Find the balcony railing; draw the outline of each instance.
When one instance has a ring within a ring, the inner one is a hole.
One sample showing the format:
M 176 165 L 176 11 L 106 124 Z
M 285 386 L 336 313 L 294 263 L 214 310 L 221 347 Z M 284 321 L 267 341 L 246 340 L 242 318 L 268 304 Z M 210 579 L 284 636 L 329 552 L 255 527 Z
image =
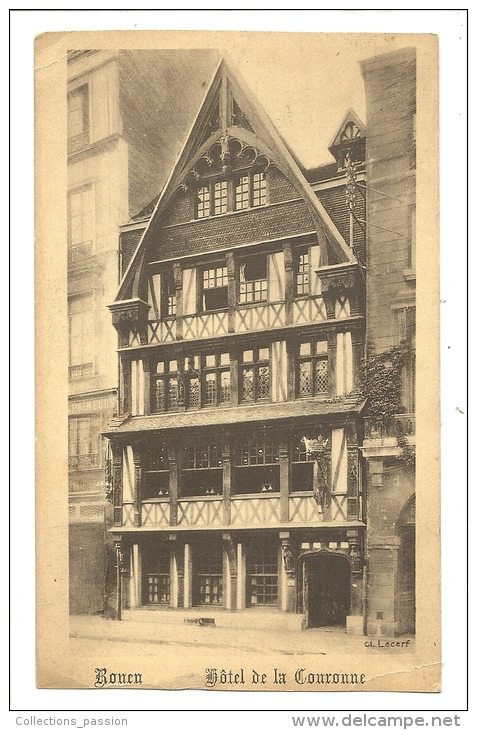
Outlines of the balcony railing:
M 311 525 L 334 521 L 342 522 L 357 519 L 356 508 L 349 504 L 354 501 L 346 494 L 332 494 L 329 507 L 323 511 L 311 495 L 301 494 L 290 496 L 288 502 L 288 520 L 282 520 L 279 494 L 254 495 L 235 495 L 230 500 L 230 518 L 227 518 L 224 498 L 196 497 L 178 499 L 177 525 L 194 527 L 225 526 L 229 524 L 236 527 L 243 526 L 263 526 L 278 525 L 287 522 L 293 525 Z M 141 510 L 142 526 L 162 528 L 172 526 L 170 522 L 171 515 L 170 504 L 167 498 L 143 500 Z M 123 504 L 123 525 L 133 525 L 133 504 Z
M 85 131 L 73 136 L 68 139 L 68 154 L 70 155 L 80 151 L 89 144 L 89 130 Z
M 382 419 L 371 417 L 364 418 L 365 424 L 365 439 L 377 439 L 381 440 L 387 438 L 398 438 L 402 436 L 408 437 L 415 436 L 416 431 L 415 414 L 398 414 L 389 419 Z
M 69 366 L 69 378 L 72 379 L 88 377 L 93 374 L 93 363 L 84 363 L 79 365 Z
M 72 265 L 86 262 L 90 260 L 92 255 L 92 241 L 87 241 L 79 243 L 70 245 L 68 249 L 68 264 Z
M 70 469 L 88 469 L 99 468 L 101 464 L 101 459 L 99 453 L 89 453 L 91 454 L 70 455 L 68 461 Z

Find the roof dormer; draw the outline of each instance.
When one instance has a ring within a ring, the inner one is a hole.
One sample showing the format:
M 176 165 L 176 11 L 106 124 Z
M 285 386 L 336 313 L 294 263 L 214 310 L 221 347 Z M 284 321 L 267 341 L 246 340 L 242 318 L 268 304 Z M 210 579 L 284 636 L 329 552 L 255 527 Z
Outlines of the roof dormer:
M 357 163 L 364 162 L 365 158 L 365 151 L 366 129 L 363 123 L 352 109 L 348 109 L 345 116 L 328 148 L 338 164 L 338 168 L 342 169 L 346 167 L 346 155 L 349 153 L 353 162 Z

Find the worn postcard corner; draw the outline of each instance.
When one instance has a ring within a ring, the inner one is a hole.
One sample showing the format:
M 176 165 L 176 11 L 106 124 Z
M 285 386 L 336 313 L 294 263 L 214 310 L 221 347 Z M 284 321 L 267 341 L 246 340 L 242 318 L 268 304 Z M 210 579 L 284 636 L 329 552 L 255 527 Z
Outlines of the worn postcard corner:
M 438 55 L 437 36 L 413 34 L 66 32 L 36 38 L 36 104 L 37 562 L 37 684 L 42 688 L 440 692 L 440 619 L 438 321 L 434 293 L 438 287 L 437 124 Z

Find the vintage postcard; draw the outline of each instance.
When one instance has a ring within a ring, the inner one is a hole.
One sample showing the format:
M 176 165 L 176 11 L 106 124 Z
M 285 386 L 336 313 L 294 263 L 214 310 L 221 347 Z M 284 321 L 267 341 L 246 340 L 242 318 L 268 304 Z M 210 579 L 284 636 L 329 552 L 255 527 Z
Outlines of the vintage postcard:
M 440 657 L 438 209 L 438 42 L 433 34 L 151 32 L 56 32 L 36 38 L 37 564 L 37 686 L 41 688 L 440 692 Z

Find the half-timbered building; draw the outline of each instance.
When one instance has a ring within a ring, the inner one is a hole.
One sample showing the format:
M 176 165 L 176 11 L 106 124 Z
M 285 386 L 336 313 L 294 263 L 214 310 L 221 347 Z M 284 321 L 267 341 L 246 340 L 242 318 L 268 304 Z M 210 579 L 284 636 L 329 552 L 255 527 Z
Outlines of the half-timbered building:
M 110 306 L 119 341 L 120 383 L 119 413 L 107 429 L 112 451 L 114 523 L 112 530 L 118 549 L 119 608 L 134 611 L 189 609 L 192 615 L 209 616 L 220 610 L 244 612 L 248 621 L 259 615 L 294 614 L 298 626 L 347 626 L 348 631 L 363 632 L 363 564 L 366 510 L 361 461 L 363 403 L 358 388 L 365 332 L 364 231 L 355 221 L 364 218 L 365 127 L 350 109 L 329 146 L 335 162 L 305 171 L 278 133 L 261 106 L 225 61 L 221 61 L 180 155 L 159 197 L 120 230 L 122 281 L 117 298 Z

